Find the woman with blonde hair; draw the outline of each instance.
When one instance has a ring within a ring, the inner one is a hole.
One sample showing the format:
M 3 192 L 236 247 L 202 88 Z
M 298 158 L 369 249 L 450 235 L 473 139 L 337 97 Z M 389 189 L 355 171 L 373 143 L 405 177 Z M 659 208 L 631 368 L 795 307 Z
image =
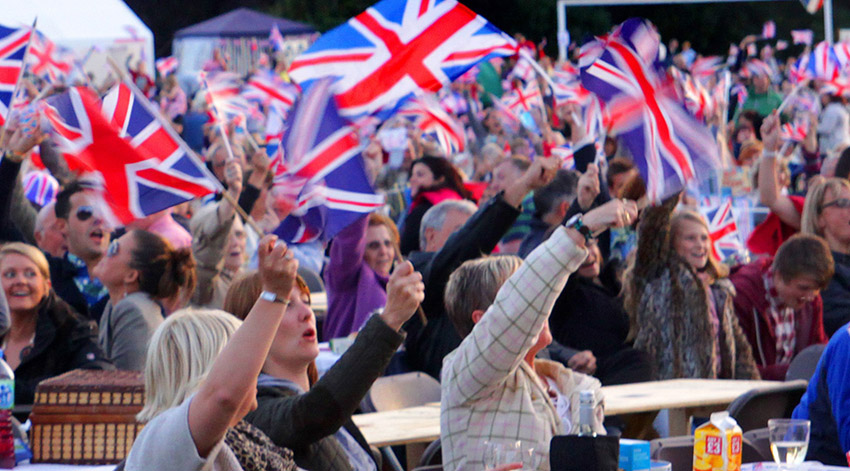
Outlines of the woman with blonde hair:
M 750 346 L 737 320 L 733 304 L 734 290 L 727 278 L 729 270 L 714 258 L 707 223 L 701 215 L 685 210 L 673 213 L 679 199 L 675 195 L 661 205 L 647 209 L 640 222 L 636 256 L 626 275 L 626 308 L 631 318 L 634 347 L 647 353 L 657 369 L 657 379 L 693 378 L 753 379 L 759 376 Z
M 297 262 L 283 243 L 275 247 L 276 236 L 267 236 L 260 241 L 259 260 L 263 290 L 246 319 L 241 325 L 227 313 L 187 310 L 176 312 L 162 323 L 152 337 L 145 367 L 145 406 L 138 418 L 148 423 L 134 443 L 126 462 L 125 470 L 204 471 L 295 470 L 290 452 L 273 445 L 265 434 L 243 421 L 243 417 L 256 406 L 256 380 L 287 307 L 296 274 Z
M 834 332 L 850 321 L 850 182 L 843 178 L 828 178 L 812 187 L 807 196 L 801 219 L 801 233 L 821 236 L 828 243 L 834 262 L 834 274 L 826 289 L 822 293 L 824 331 L 830 338 Z
M 315 360 L 319 353 L 314 315 L 310 306 L 309 288 L 298 277 L 289 297 L 290 302 L 258 380 L 257 409 L 246 416 L 246 420 L 264 431 L 276 444 L 293 450 L 296 463 L 303 468 L 315 471 L 378 470 L 378 465 L 367 442 L 351 419 L 353 414 L 374 382 L 384 371 L 404 338 L 400 326 L 412 316 L 424 296 L 424 288 L 420 274 L 414 271 L 409 261 L 398 266 L 389 279 L 387 287 L 387 302 L 383 311 L 369 318 L 352 345 L 320 380 L 315 373 Z M 224 303 L 237 316 L 245 315 L 244 300 L 256 286 L 256 275 L 249 274 L 234 281 Z
M 42 251 L 32 245 L 17 242 L 4 245 L 0 249 L 0 278 L 9 307 L 11 323 L 8 330 L 0 337 L 5 359 L 15 373 L 15 404 L 32 404 L 36 386 L 41 381 L 77 368 L 98 369 L 113 369 L 97 343 L 97 328 L 94 322 L 84 319 L 66 303 L 56 295 L 51 286 L 48 261 Z

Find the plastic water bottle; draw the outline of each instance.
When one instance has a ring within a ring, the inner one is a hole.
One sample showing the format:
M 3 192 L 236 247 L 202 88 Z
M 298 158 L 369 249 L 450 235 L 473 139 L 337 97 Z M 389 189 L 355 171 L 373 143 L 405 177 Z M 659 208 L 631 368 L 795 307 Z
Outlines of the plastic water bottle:
M 11 420 L 14 403 L 14 374 L 12 369 L 3 359 L 3 352 L 0 348 L 0 468 L 5 469 L 10 469 L 15 467 L 15 446 Z
M 582 390 L 579 394 L 579 425 L 578 436 L 586 436 L 595 437 L 596 435 L 593 429 L 594 405 L 594 393 L 590 390 Z

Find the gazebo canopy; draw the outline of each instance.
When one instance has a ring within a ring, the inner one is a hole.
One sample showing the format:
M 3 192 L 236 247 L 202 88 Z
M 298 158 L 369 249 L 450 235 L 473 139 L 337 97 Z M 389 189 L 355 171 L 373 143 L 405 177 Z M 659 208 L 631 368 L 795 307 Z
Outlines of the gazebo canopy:
M 193 37 L 234 37 L 267 36 L 275 24 L 283 36 L 315 33 L 316 29 L 307 24 L 294 21 L 283 18 L 278 18 L 246 8 L 239 8 L 224 14 L 179 30 L 175 34 L 174 38 L 179 39 Z

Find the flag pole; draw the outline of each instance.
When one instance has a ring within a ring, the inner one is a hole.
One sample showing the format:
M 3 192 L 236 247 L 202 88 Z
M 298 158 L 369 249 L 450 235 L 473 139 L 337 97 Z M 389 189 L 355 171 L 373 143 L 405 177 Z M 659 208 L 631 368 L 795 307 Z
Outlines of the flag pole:
M 6 117 L 11 117 L 14 102 L 20 87 L 20 83 L 26 66 L 26 61 L 36 29 L 37 21 L 37 16 L 33 22 L 30 33 L 24 53 L 18 74 L 9 105 L 9 115 Z M 0 125 L 0 148 L 5 150 L 6 140 L 6 123 L 8 123 L 8 118 L 1 127 Z
M 124 72 L 118 65 L 112 57 L 107 56 L 107 61 L 115 74 L 118 76 L 119 82 L 125 83 L 131 88 L 141 104 L 156 117 L 163 129 L 168 133 L 170 137 L 176 141 L 185 152 L 197 161 L 202 163 L 203 159 L 180 138 L 158 109 L 152 106 L 132 82 L 127 80 Z M 217 186 L 223 198 L 231 204 L 242 219 L 256 232 L 261 236 L 266 232 L 253 220 L 230 194 L 223 187 L 215 175 L 204 165 L 200 165 L 200 167 L 207 178 Z
M 235 158 L 226 132 L 221 118 L 215 105 L 215 99 L 213 98 L 208 86 L 206 79 L 206 75 L 202 72 L 201 79 L 203 88 L 210 94 L 209 99 L 209 104 L 212 108 L 213 112 L 213 116 L 218 128 L 228 155 L 228 160 L 234 160 Z
M 824 0 L 823 6 L 824 12 L 824 23 L 825 37 L 827 42 L 830 46 L 834 44 L 833 16 L 832 0 Z

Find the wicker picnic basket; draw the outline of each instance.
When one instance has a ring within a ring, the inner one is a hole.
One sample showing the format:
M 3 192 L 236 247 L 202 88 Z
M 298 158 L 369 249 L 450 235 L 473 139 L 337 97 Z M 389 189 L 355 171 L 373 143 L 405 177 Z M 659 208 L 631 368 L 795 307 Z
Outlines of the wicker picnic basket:
M 141 372 L 116 371 L 74 370 L 60 376 L 43 381 L 37 387 L 31 418 L 32 425 L 30 440 L 34 463 L 91 464 L 117 464 L 126 457 L 143 426 L 134 417 L 142 408 L 144 401 L 144 384 Z

